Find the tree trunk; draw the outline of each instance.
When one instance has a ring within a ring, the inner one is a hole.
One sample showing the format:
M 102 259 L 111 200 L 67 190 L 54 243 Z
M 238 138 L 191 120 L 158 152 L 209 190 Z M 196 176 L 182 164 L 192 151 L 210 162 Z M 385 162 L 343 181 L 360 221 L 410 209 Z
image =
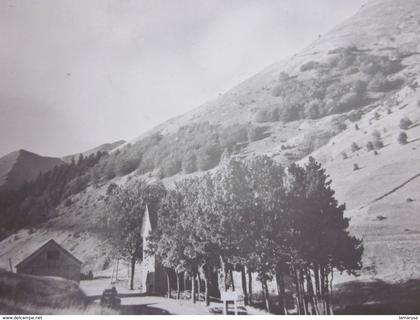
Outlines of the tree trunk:
M 308 293 L 309 298 L 309 302 L 311 306 L 311 314 L 314 315 L 318 315 L 320 314 L 319 311 L 315 294 L 313 285 L 311 272 L 310 269 L 307 269 L 306 272 L 306 278 Z
M 303 309 L 305 315 L 307 315 L 309 314 L 308 301 L 307 292 L 305 291 L 304 280 L 303 270 L 299 270 L 299 284 L 302 295 Z
M 183 274 L 183 291 L 186 291 L 187 289 L 187 277 L 185 271 Z
M 208 285 L 209 277 L 207 271 L 205 271 L 204 273 L 204 277 L 205 293 L 205 305 L 208 306 L 210 305 L 209 294 L 209 290 Z
M 221 278 L 222 278 L 220 282 L 222 282 L 222 283 L 221 287 L 222 291 L 227 291 L 228 289 L 227 281 L 226 276 L 227 272 L 226 267 L 226 263 L 223 258 L 224 257 L 220 256 L 220 262 L 221 270 L 220 274 L 219 274 Z
M 118 282 L 118 277 L 119 263 L 119 259 L 117 259 L 116 268 L 116 277 L 115 280 L 117 284 Z
M 331 272 L 330 289 L 329 302 L 330 300 L 330 314 L 333 315 L 334 313 L 332 303 L 333 287 L 333 282 L 334 272 L 332 268 Z
M 279 265 L 276 269 L 276 279 L 278 294 L 278 299 L 280 314 L 284 315 L 287 314 L 285 303 L 285 290 L 284 279 L 282 271 Z
M 232 291 L 235 291 L 235 287 L 233 273 L 233 269 L 232 264 L 229 269 L 230 280 L 231 284 Z
M 170 300 L 171 296 L 171 289 L 170 280 L 169 269 L 167 269 L 165 268 L 166 277 L 167 281 L 167 296 Z
M 180 276 L 178 272 L 176 272 L 177 286 L 177 295 L 176 297 L 179 301 L 180 297 Z
M 268 290 L 267 282 L 265 278 L 261 279 L 261 280 L 263 291 L 264 297 L 266 310 L 267 310 L 270 314 L 271 310 L 270 298 Z
M 316 294 L 316 300 L 318 308 L 319 313 L 321 314 L 325 314 L 324 305 L 323 305 L 321 289 L 320 282 L 320 267 L 318 264 L 314 269 L 315 286 Z
M 197 291 L 198 301 L 201 301 L 201 279 L 200 274 L 197 274 Z
M 130 290 L 134 290 L 134 278 L 135 272 L 136 256 L 134 255 L 132 255 L 131 260 L 131 275 L 130 286 Z M 147 288 L 146 289 L 147 291 Z
M 323 283 L 324 289 L 324 296 L 326 307 L 326 314 L 331 314 L 330 311 L 329 291 L 329 285 L 328 274 L 327 270 L 324 269 L 324 285 Z
M 192 275 L 191 278 L 191 298 L 194 304 L 196 303 L 196 289 L 195 282 L 196 278 L 195 280 L 195 275 Z
M 253 302 L 252 301 L 253 288 L 252 287 L 252 273 L 250 268 L 247 268 L 248 274 L 248 280 L 249 296 L 249 305 L 252 305 Z
M 245 268 L 246 267 L 242 265 L 241 268 L 241 275 L 242 289 L 244 297 L 244 304 L 247 305 L 248 305 L 248 296 L 246 280 Z
M 298 270 L 297 271 L 294 267 L 294 279 L 296 294 L 297 306 L 298 312 L 300 315 L 304 314 L 301 291 L 299 283 Z

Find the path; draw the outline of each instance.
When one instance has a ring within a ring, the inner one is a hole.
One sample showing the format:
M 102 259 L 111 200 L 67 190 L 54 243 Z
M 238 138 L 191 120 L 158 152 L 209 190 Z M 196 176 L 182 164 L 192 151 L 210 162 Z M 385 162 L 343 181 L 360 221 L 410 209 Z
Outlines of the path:
M 199 303 L 193 304 L 192 302 L 185 300 L 178 300 L 155 296 L 147 296 L 143 297 L 134 297 L 122 298 L 121 312 L 124 314 L 158 314 L 162 315 L 166 314 L 179 315 L 207 315 L 211 314 L 203 303 Z

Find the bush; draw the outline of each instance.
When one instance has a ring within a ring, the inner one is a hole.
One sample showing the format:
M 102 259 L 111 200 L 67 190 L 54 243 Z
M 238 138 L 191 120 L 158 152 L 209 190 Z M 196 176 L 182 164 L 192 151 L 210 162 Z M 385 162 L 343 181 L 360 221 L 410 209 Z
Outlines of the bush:
M 220 146 L 213 144 L 215 145 L 208 145 L 200 149 L 199 150 L 197 156 L 197 164 L 198 168 L 202 171 L 205 171 L 210 169 L 213 168 L 219 164 L 222 152 Z
M 275 106 L 269 106 L 271 107 L 266 107 L 259 109 L 255 115 L 255 121 L 259 123 L 280 121 L 279 120 L 279 109 Z
M 408 143 L 408 137 L 406 133 L 407 132 L 401 132 L 398 137 L 398 140 L 399 144 L 404 145 Z
M 359 128 L 358 124 L 355 124 L 355 130 L 358 131 L 359 129 Z
M 162 160 L 161 164 L 161 168 L 163 176 L 165 177 L 169 177 L 174 175 L 180 172 L 182 168 L 182 162 L 180 158 L 176 155 L 170 155 L 170 156 Z
M 359 150 L 360 150 L 360 148 L 354 141 L 351 145 L 351 150 L 353 153 Z
M 223 147 L 228 149 L 229 150 L 233 150 L 235 146 L 239 143 L 247 142 L 248 138 L 247 125 L 242 125 L 234 124 L 236 125 L 229 126 L 223 129 L 220 136 L 220 143 Z
M 351 122 L 355 122 L 360 120 L 362 117 L 362 112 L 359 110 L 355 110 L 351 111 L 349 115 L 349 119 Z
M 379 131 L 378 130 L 374 130 L 372 134 L 372 135 L 374 139 L 375 140 L 379 140 L 381 139 L 381 135 Z
M 409 118 L 405 117 L 400 120 L 400 124 L 399 125 L 400 129 L 404 130 L 408 130 L 411 125 L 413 124 L 411 120 Z
M 197 158 L 195 152 L 190 150 L 186 153 L 185 154 L 182 161 L 182 168 L 184 173 L 188 174 L 197 171 Z
M 320 117 L 320 104 L 317 100 L 313 100 L 315 101 L 307 102 L 304 106 L 304 114 L 305 118 L 314 119 L 316 119 Z
M 342 152 L 341 154 L 343 159 L 344 160 L 348 159 L 348 156 L 346 152 Z
M 360 168 L 357 163 L 354 163 L 353 166 L 353 171 L 356 171 L 360 169 Z
M 369 84 L 369 90 L 375 92 L 387 92 L 395 90 L 399 88 L 405 82 L 401 79 L 389 80 L 386 76 L 379 74 L 378 73 L 372 80 Z
M 318 62 L 314 61 L 310 61 L 306 63 L 305 62 L 302 66 L 301 64 L 300 71 L 303 72 L 308 71 L 313 69 L 319 66 L 321 64 Z
M 257 126 L 250 126 L 248 129 L 248 138 L 249 142 L 252 142 L 260 140 L 266 137 L 267 136 L 266 131 L 267 131 L 267 127 Z
M 384 147 L 383 141 L 380 139 L 378 139 L 374 141 L 374 145 L 376 149 L 380 149 Z
M 122 176 L 126 175 L 132 172 L 137 169 L 138 166 L 140 161 L 139 159 L 121 159 L 119 164 L 117 164 L 117 170 L 119 175 Z
M 374 148 L 374 144 L 370 141 L 369 141 L 366 146 L 367 150 L 368 151 L 372 151 Z

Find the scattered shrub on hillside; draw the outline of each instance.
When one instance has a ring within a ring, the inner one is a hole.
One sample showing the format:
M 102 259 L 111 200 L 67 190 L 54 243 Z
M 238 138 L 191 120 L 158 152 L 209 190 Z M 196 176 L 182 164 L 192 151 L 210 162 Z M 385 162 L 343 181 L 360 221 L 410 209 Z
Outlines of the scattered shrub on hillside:
M 381 139 L 381 135 L 379 131 L 378 130 L 374 130 L 372 133 L 372 135 L 374 139 L 374 140 L 378 140 Z
M 114 183 L 110 183 L 107 188 L 106 193 L 107 196 L 111 195 L 118 187 L 118 185 Z
M 357 163 L 354 163 L 353 166 L 353 171 L 356 171 L 360 169 L 360 168 Z
M 355 130 L 358 131 L 359 129 L 359 127 L 357 123 L 355 125 Z
M 352 66 L 354 63 L 356 59 L 356 56 L 353 51 L 347 50 L 343 50 L 340 55 L 339 60 L 337 66 L 337 68 L 342 70 Z
M 197 171 L 197 158 L 195 152 L 192 150 L 188 150 L 184 155 L 182 162 L 182 169 L 185 174 L 193 173 L 193 172 Z
M 280 72 L 279 77 L 279 81 L 285 81 L 289 79 L 291 77 L 285 72 Z
M 169 177 L 181 172 L 182 168 L 182 161 L 179 156 L 175 154 L 171 154 L 171 155 L 161 160 L 161 166 L 160 168 L 164 177 Z
M 398 143 L 402 145 L 404 145 L 408 143 L 408 137 L 406 133 L 407 132 L 401 132 L 398 137 Z
M 341 113 L 349 111 L 355 109 L 359 108 L 365 104 L 366 100 L 364 96 L 358 93 L 350 92 L 345 94 L 340 98 L 339 103 L 335 105 L 335 108 L 331 111 L 334 113 Z
M 321 64 L 318 62 L 314 61 L 310 61 L 306 63 L 305 62 L 302 66 L 301 64 L 300 71 L 303 72 L 308 71 L 313 69 L 319 66 Z
M 274 86 L 271 91 L 271 95 L 274 97 L 278 97 L 282 96 L 282 92 L 283 92 L 281 85 L 276 85 L 278 86 Z
M 360 120 L 362 116 L 362 114 L 363 114 L 361 110 L 354 110 L 350 112 L 348 117 L 351 122 L 355 122 Z
M 123 176 L 129 174 L 137 169 L 139 165 L 140 159 L 125 159 L 120 157 L 119 161 L 117 164 L 117 169 L 118 175 Z
M 259 126 L 250 126 L 248 129 L 248 138 L 249 142 L 252 142 L 260 140 L 265 138 L 266 136 L 267 138 L 267 127 Z
M 344 160 L 348 159 L 348 157 L 347 153 L 343 151 L 341 154 L 343 159 Z
M 374 148 L 374 144 L 370 141 L 369 141 L 366 146 L 367 150 L 368 151 L 372 151 Z
M 197 164 L 198 168 L 202 171 L 205 171 L 213 168 L 218 165 L 222 154 L 222 150 L 221 150 L 220 146 L 214 144 L 212 145 L 208 145 L 203 147 L 199 149 L 197 156 Z
M 342 120 L 338 119 L 332 124 L 332 130 L 334 134 L 337 134 L 347 129 L 347 126 Z
M 408 130 L 411 125 L 413 124 L 411 120 L 407 117 L 405 117 L 401 119 L 399 125 L 400 129 L 404 130 Z
M 355 80 L 357 81 L 352 82 L 350 88 L 351 91 L 360 95 L 364 95 L 367 91 L 368 82 L 360 80 Z
M 374 150 L 374 155 L 377 156 L 378 155 L 378 151 L 376 150 Z
M 280 112 L 280 117 L 283 121 L 288 122 L 299 120 L 301 117 L 301 112 L 302 106 L 298 104 L 288 104 L 283 107 Z
M 384 147 L 383 141 L 380 139 L 378 139 L 374 141 L 375 150 L 376 149 L 380 149 Z
M 377 92 L 387 92 L 395 90 L 401 87 L 404 82 L 404 80 L 400 79 L 400 78 L 392 80 L 388 79 L 387 77 L 382 74 L 380 75 L 378 74 L 373 78 L 368 87 L 370 91 Z
M 375 112 L 374 115 L 375 120 L 379 120 L 380 118 L 380 114 L 377 112 Z
M 313 100 L 304 104 L 304 117 L 307 118 L 312 119 L 316 119 L 320 117 L 321 115 L 320 108 L 320 104 L 319 100 Z
M 353 153 L 358 151 L 359 149 L 360 151 L 360 147 L 355 143 L 357 142 L 353 142 L 351 145 L 351 150 Z
M 345 71 L 345 75 L 352 75 L 360 72 L 360 69 L 357 67 L 352 67 Z
M 392 112 L 391 108 L 388 108 L 387 110 L 387 114 L 392 114 Z
M 259 123 L 280 121 L 279 120 L 279 111 L 278 107 L 274 106 L 270 106 L 268 107 L 260 108 L 255 115 L 255 121 Z

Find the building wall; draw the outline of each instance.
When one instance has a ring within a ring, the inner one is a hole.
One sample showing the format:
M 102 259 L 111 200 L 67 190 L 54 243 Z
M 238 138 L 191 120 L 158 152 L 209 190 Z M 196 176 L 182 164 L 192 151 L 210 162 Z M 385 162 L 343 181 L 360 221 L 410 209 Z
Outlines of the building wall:
M 160 264 L 157 258 L 153 255 L 147 255 L 148 241 L 148 237 L 152 230 L 149 213 L 148 209 L 146 208 L 142 223 L 142 229 L 141 231 L 143 239 L 143 260 L 140 265 L 140 280 L 141 278 L 140 288 L 141 292 L 146 293 L 162 293 L 166 292 L 166 277 Z
M 80 280 L 81 265 L 72 259 L 66 254 L 53 245 L 50 245 L 46 247 L 34 257 L 24 264 L 17 267 L 17 273 L 46 276 L 53 276 L 62 277 L 79 282 Z

